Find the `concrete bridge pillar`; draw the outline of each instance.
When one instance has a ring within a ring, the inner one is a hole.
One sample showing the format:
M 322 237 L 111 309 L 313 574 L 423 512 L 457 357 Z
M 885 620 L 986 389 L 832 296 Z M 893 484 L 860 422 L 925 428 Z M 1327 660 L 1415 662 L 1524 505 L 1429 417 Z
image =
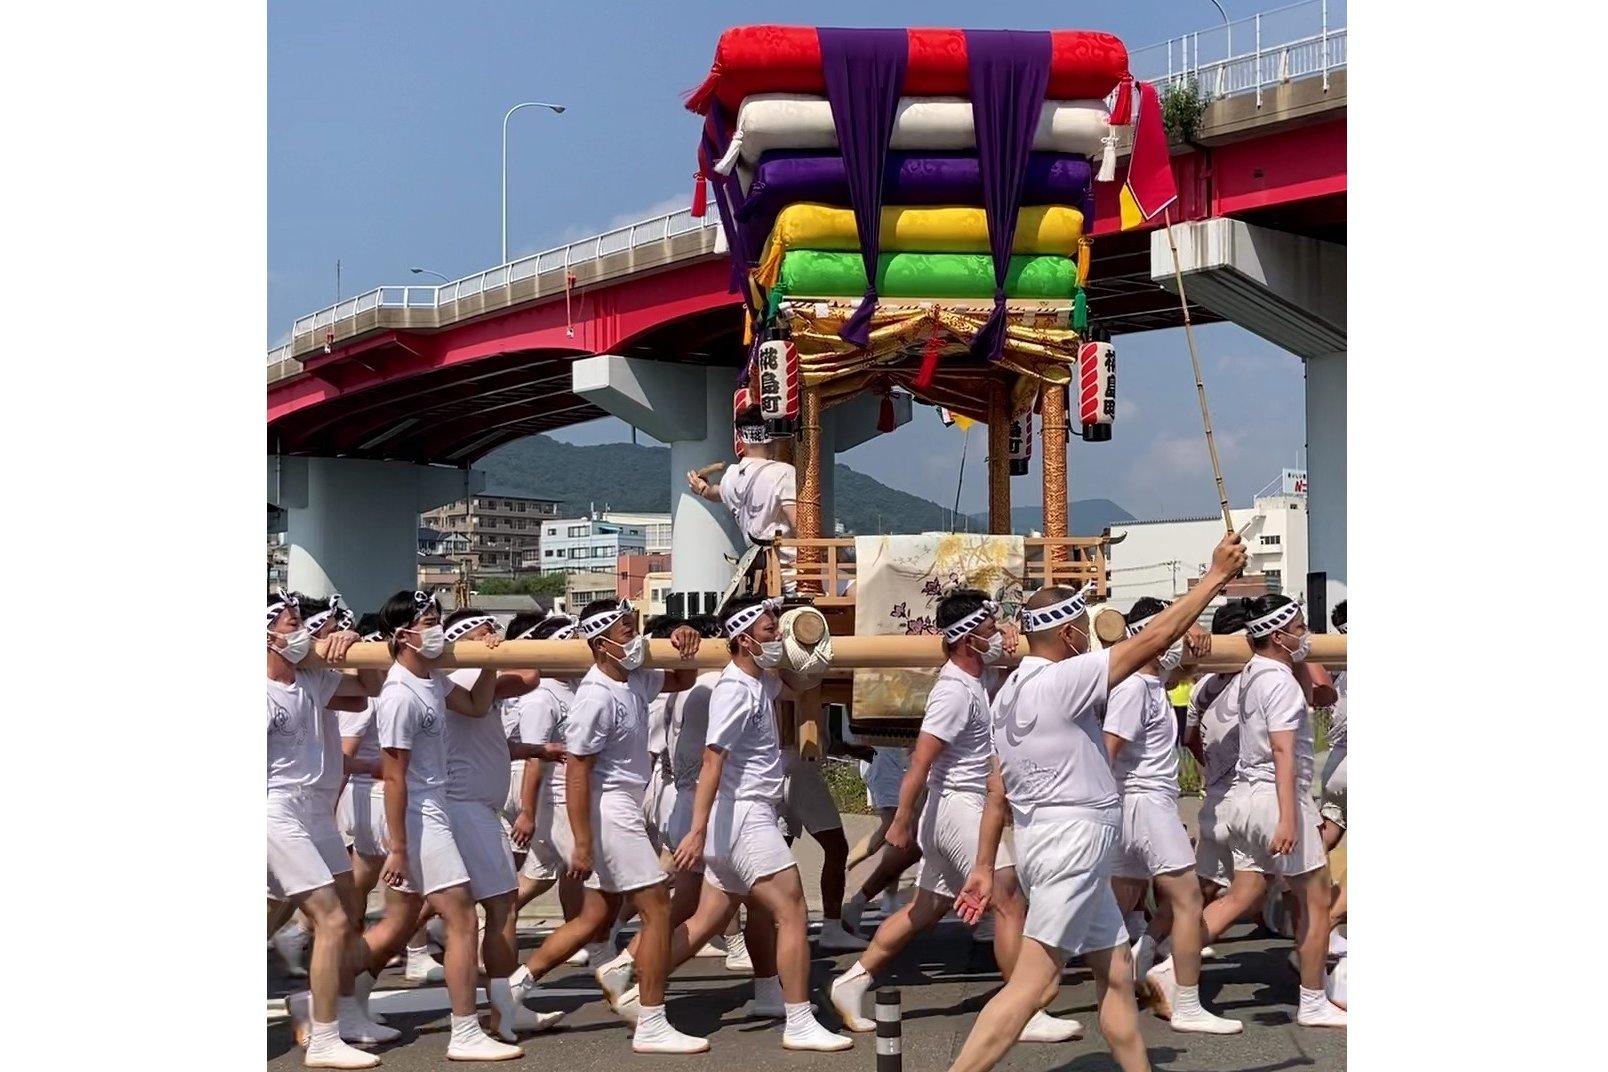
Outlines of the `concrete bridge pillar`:
M 692 494 L 686 485 L 685 472 L 719 461 L 734 463 L 731 408 L 735 369 L 684 364 L 614 355 L 600 355 L 575 361 L 572 367 L 574 392 L 670 446 L 670 497 L 672 520 L 672 588 L 666 607 L 673 613 L 691 614 L 711 611 L 732 578 L 733 566 L 726 556 L 739 557 L 747 545 L 728 510 Z M 862 398 L 831 408 L 824 423 L 823 446 L 831 453 L 852 448 L 877 434 L 880 399 Z M 824 530 L 833 531 L 833 466 L 824 464 L 822 485 Z M 908 423 L 911 411 L 908 397 L 895 401 L 896 424 Z
M 1309 561 L 1306 588 L 1310 625 L 1325 631 L 1330 610 L 1346 593 L 1346 249 L 1344 245 L 1216 217 L 1173 227 L 1188 297 L 1304 360 L 1308 492 Z M 1151 278 L 1169 290 L 1177 290 L 1166 231 L 1152 233 Z M 1292 588 L 1301 583 L 1296 577 L 1288 579 Z
M 338 590 L 357 613 L 375 610 L 396 591 L 417 586 L 417 531 L 421 512 L 483 490 L 485 475 L 477 471 L 399 462 L 337 458 L 272 456 L 267 459 L 268 501 L 286 511 L 289 588 L 317 598 Z

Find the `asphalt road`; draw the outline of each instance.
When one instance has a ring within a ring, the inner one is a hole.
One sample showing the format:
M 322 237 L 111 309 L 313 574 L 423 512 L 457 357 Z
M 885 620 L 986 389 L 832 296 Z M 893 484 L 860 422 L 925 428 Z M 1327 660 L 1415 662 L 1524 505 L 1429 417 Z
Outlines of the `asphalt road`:
M 1243 924 L 1215 945 L 1218 957 L 1204 965 L 1201 994 L 1209 1009 L 1246 1022 L 1244 1034 L 1225 1037 L 1175 1034 L 1168 1024 L 1143 1010 L 1140 1019 L 1152 1062 L 1158 1069 L 1263 1072 L 1300 1068 L 1341 1071 L 1346 1061 L 1345 1031 L 1302 1029 L 1293 1024 L 1298 982 L 1289 960 L 1291 944 Z M 958 1051 L 979 1009 L 1000 985 L 989 947 L 972 943 L 969 932 L 953 918 L 906 949 L 888 984 L 902 992 L 904 1068 L 916 1072 L 945 1069 Z M 781 1023 L 740 1019 L 740 1008 L 751 992 L 748 976 L 726 972 L 721 959 L 699 957 L 674 976 L 667 1002 L 668 1016 L 678 1029 L 710 1038 L 712 1052 L 684 1060 L 711 1069 L 869 1070 L 875 1067 L 874 1035 L 856 1035 L 855 1049 L 839 1054 L 800 1054 L 780 1048 Z M 570 1072 L 615 1072 L 620 1069 L 659 1067 L 682 1059 L 633 1055 L 627 1028 L 609 1012 L 586 969 L 564 969 L 551 975 L 529 1001 L 535 1010 L 564 1009 L 570 1014 L 554 1031 L 524 1040 L 524 1066 L 536 1062 Z M 404 1033 L 400 1042 L 376 1049 L 387 1068 L 408 1072 L 444 1066 L 448 1026 L 445 995 L 439 986 L 412 987 L 395 968 L 381 980 L 371 1004 Z M 997 1067 L 1015 1072 L 1082 1072 L 1116 1068 L 1098 1032 L 1090 974 L 1074 962 L 1049 1012 L 1083 1022 L 1085 1038 L 1058 1045 L 1017 1045 Z M 277 959 L 269 955 L 267 1051 L 269 1069 L 301 1068 L 301 1056 L 281 1011 L 283 995 L 300 984 L 279 974 Z M 824 995 L 830 979 L 853 964 L 854 954 L 816 955 L 811 981 L 824 1024 L 841 1026 Z M 526 952 L 537 944 L 551 909 L 538 900 L 521 921 L 521 948 Z M 807 838 L 795 847 L 814 903 L 819 856 Z M 852 843 L 867 820 L 851 816 L 847 824 Z

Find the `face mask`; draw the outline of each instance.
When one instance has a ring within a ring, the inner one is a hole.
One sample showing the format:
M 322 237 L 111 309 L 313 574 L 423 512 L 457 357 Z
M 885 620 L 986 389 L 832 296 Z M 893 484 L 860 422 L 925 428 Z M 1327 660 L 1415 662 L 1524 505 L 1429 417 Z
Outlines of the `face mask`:
M 1169 674 L 1181 664 L 1184 653 L 1184 645 L 1182 639 L 1167 649 L 1160 657 L 1159 662 L 1163 674 Z
M 1295 649 L 1285 649 L 1287 653 L 1293 662 L 1301 662 L 1305 660 L 1310 649 L 1311 635 L 1309 633 L 1302 635 Z
M 757 651 L 750 649 L 750 653 L 759 667 L 769 669 L 775 668 L 782 664 L 785 657 L 785 645 L 781 640 L 761 643 L 756 641 Z
M 622 655 L 615 658 L 619 665 L 628 672 L 633 671 L 640 667 L 644 660 L 646 652 L 646 637 L 638 635 L 625 645 L 614 645 L 622 647 Z
M 987 639 L 985 648 L 977 653 L 984 665 L 991 665 L 1000 661 L 1004 656 L 1003 635 L 999 633 L 995 633 Z
M 283 635 L 283 646 L 277 652 L 291 664 L 299 664 L 307 655 L 310 651 L 312 646 L 312 636 L 305 627 L 300 627 L 291 633 Z
M 438 657 L 443 653 L 445 646 L 445 635 L 444 630 L 441 626 L 437 625 L 417 631 L 420 642 L 415 649 L 424 659 L 433 659 Z

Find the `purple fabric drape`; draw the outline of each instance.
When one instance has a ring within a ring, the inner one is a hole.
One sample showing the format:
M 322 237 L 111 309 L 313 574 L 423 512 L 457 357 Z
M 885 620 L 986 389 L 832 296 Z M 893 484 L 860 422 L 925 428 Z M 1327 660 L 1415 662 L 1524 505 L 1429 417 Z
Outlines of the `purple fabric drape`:
M 966 30 L 969 84 L 985 208 L 996 283 L 994 310 L 971 344 L 972 354 L 995 362 L 1001 358 L 1006 325 L 1005 281 L 1010 262 L 1025 173 L 1048 84 L 1052 46 L 1051 34 L 1042 31 Z
M 880 239 L 880 215 L 884 169 L 898 102 L 902 92 L 908 56 L 908 37 L 905 29 L 818 29 L 824 82 L 844 163 L 858 231 L 867 284 L 863 301 L 841 330 L 840 337 L 854 345 L 863 347 L 869 342 L 869 322 L 877 304 L 875 281 Z
M 756 258 L 744 239 L 742 226 L 738 218 L 738 209 L 742 200 L 740 185 L 734 176 L 723 176 L 714 171 L 711 161 L 719 159 L 729 144 L 731 126 L 718 100 L 711 108 L 702 129 L 698 156 L 700 168 L 707 178 L 730 252 L 731 277 L 728 284 L 729 292 L 740 293 L 751 312 L 756 312 L 747 280 L 750 269 Z

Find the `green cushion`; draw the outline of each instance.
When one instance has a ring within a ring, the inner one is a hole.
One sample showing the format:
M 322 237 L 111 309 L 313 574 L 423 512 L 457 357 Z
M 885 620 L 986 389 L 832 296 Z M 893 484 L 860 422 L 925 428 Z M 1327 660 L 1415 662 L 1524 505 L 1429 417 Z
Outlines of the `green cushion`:
M 877 290 L 881 297 L 933 298 L 990 298 L 994 293 L 993 257 L 983 253 L 886 253 L 878 257 Z M 861 297 L 865 289 L 864 261 L 858 252 L 792 250 L 783 259 L 777 291 L 782 295 Z M 1070 299 L 1076 290 L 1076 264 L 1072 258 L 1049 255 L 1018 255 L 1011 258 L 1005 286 L 1006 297 L 1030 299 Z

